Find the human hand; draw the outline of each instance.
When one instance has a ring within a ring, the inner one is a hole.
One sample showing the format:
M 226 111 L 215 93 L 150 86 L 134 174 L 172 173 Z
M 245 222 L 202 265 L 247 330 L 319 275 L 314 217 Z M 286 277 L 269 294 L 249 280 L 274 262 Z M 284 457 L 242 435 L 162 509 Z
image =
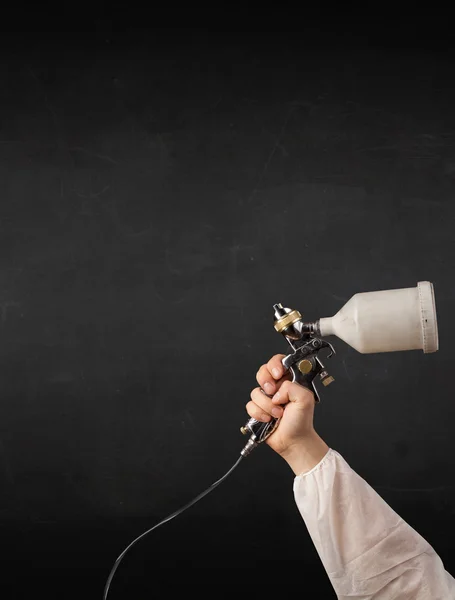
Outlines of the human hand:
M 266 442 L 271 448 L 285 459 L 296 474 L 302 473 L 316 465 L 328 451 L 328 447 L 314 430 L 313 422 L 315 401 L 313 393 L 299 384 L 291 382 L 289 373 L 285 372 L 282 361 L 285 355 L 279 354 L 272 357 L 267 364 L 262 365 L 257 373 L 256 378 L 260 387 L 253 389 L 250 402 L 247 403 L 246 408 L 249 415 L 261 422 L 269 422 L 273 417 L 279 419 L 278 425 L 275 431 L 267 438 Z

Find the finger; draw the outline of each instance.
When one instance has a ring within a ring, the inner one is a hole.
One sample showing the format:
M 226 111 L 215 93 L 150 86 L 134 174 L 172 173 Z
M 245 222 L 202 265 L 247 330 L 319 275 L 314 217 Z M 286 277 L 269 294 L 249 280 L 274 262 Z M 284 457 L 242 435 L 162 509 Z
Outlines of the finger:
M 272 357 L 268 362 L 266 366 L 268 370 L 271 374 L 275 380 L 278 380 L 285 375 L 285 370 L 282 363 L 282 359 L 286 356 L 283 354 L 277 354 Z
M 272 404 L 284 405 L 290 402 L 295 402 L 303 405 L 304 406 L 311 406 L 315 402 L 314 394 L 308 389 L 299 384 L 288 381 L 285 381 L 280 388 L 275 394 L 272 399 Z
M 262 365 L 258 371 L 256 375 L 256 379 L 261 388 L 269 395 L 272 396 L 278 389 L 274 381 L 272 376 L 268 370 L 266 365 Z
M 246 406 L 246 410 L 250 417 L 262 422 L 267 422 L 271 420 L 271 416 L 252 401 L 249 401 Z
M 270 415 L 276 418 L 280 418 L 283 413 L 283 409 L 279 406 L 274 405 L 270 397 L 267 396 L 261 388 L 255 388 L 251 393 L 251 400 L 265 412 Z
M 268 395 L 273 395 L 281 387 L 283 380 L 275 381 L 274 377 L 269 366 L 270 361 L 266 365 L 262 365 L 258 371 L 256 377 L 257 381 L 260 386 Z M 284 369 L 281 364 L 281 358 L 279 357 L 284 357 L 284 355 L 277 355 L 278 359 L 277 363 L 278 362 L 281 366 L 281 371 L 284 375 Z M 287 372 L 284 378 L 289 378 L 290 376 Z M 274 368 L 279 368 L 275 366 Z

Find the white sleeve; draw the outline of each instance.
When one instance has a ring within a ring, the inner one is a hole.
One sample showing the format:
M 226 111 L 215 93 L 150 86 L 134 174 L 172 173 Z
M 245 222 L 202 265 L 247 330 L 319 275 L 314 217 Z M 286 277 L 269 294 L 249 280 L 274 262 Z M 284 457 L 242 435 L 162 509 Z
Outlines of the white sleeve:
M 295 500 L 326 571 L 339 599 L 372 600 L 455 600 L 455 580 L 445 569 L 440 558 L 429 544 L 396 513 L 358 474 L 354 472 L 340 454 L 330 449 L 320 463 L 307 473 L 297 476 L 294 481 Z

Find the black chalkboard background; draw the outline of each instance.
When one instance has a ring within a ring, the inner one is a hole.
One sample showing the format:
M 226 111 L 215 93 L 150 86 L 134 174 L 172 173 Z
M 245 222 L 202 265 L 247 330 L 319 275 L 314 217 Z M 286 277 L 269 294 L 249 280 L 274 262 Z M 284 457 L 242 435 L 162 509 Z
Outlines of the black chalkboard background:
M 405 40 L 399 35 L 370 36 L 333 27 L 287 31 L 255 31 L 123 29 L 101 21 L 79 32 L 5 34 L 0 41 L 0 528 L 4 576 L 11 574 L 16 586 L 4 598 L 36 597 L 29 590 L 44 590 L 47 598 L 101 598 L 104 582 L 117 555 L 135 537 L 207 487 L 235 462 L 245 440 L 239 431 L 258 367 L 275 353 L 287 351 L 284 340 L 273 330 L 272 305 L 278 301 L 299 310 L 309 319 L 333 315 L 355 292 L 413 286 L 422 279 L 434 282 L 439 320 L 440 351 L 431 355 L 415 352 L 364 356 L 334 339 L 338 354 L 329 367 L 337 382 L 325 390 L 316 412 L 316 428 L 387 501 L 436 548 L 450 571 L 455 573 L 454 512 L 455 489 L 453 439 L 455 416 L 452 387 L 455 218 L 455 97 L 452 53 L 441 43 L 434 47 L 424 35 Z M 268 447 L 261 447 L 201 503 L 147 537 L 128 554 L 114 580 L 110 598 L 147 598 L 179 583 L 192 590 L 207 590 L 207 578 L 189 573 L 190 569 L 241 570 L 242 590 L 260 594 L 269 580 L 299 581 L 311 598 L 335 597 L 295 505 L 292 472 Z M 168 577 L 162 569 L 172 569 L 180 575 Z

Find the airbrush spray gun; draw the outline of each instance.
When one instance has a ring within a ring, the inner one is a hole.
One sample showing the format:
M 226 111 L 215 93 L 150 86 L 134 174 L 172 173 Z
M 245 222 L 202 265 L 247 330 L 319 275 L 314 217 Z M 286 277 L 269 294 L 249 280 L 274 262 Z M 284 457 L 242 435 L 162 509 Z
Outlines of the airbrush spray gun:
M 351 298 L 335 316 L 305 323 L 299 311 L 284 307 L 280 304 L 274 304 L 274 326 L 276 331 L 284 336 L 290 347 L 290 352 L 282 361 L 284 368 L 292 377 L 292 381 L 304 386 L 313 392 L 316 402 L 321 401 L 315 383 L 318 379 L 325 387 L 334 380 L 326 370 L 319 356 L 322 351 L 329 351 L 327 359 L 336 354 L 333 346 L 323 338 L 330 336 L 336 336 L 361 353 L 374 353 L 421 349 L 426 353 L 438 351 L 438 332 L 433 284 L 425 281 L 418 283 L 416 287 L 372 292 L 358 293 Z M 104 589 L 103 600 L 106 600 L 114 574 L 126 553 L 140 540 L 158 527 L 174 518 L 196 503 L 223 482 L 243 459 L 272 434 L 280 422 L 277 418 L 265 423 L 250 418 L 241 429 L 242 433 L 250 436 L 235 464 L 218 480 L 191 501 L 143 533 L 131 542 L 118 557 L 111 570 Z
M 323 338 L 327 336 L 337 336 L 361 353 L 371 353 L 421 349 L 426 353 L 435 352 L 438 348 L 438 332 L 433 285 L 429 282 L 419 282 L 417 287 L 383 291 L 359 293 L 353 296 L 334 317 L 320 319 L 314 322 L 304 322 L 299 311 L 284 307 L 280 304 L 274 304 L 274 329 L 283 335 L 289 344 L 291 351 L 282 361 L 283 367 L 292 377 L 292 381 L 298 383 L 313 392 L 316 402 L 321 401 L 315 384 L 317 378 L 325 387 L 335 380 L 329 375 L 319 357 L 321 351 L 329 349 L 328 359 L 336 353 L 333 346 Z M 244 458 L 255 448 L 272 434 L 278 425 L 279 419 L 273 419 L 265 424 L 251 417 L 241 429 L 242 434 L 250 436 L 241 453 Z

